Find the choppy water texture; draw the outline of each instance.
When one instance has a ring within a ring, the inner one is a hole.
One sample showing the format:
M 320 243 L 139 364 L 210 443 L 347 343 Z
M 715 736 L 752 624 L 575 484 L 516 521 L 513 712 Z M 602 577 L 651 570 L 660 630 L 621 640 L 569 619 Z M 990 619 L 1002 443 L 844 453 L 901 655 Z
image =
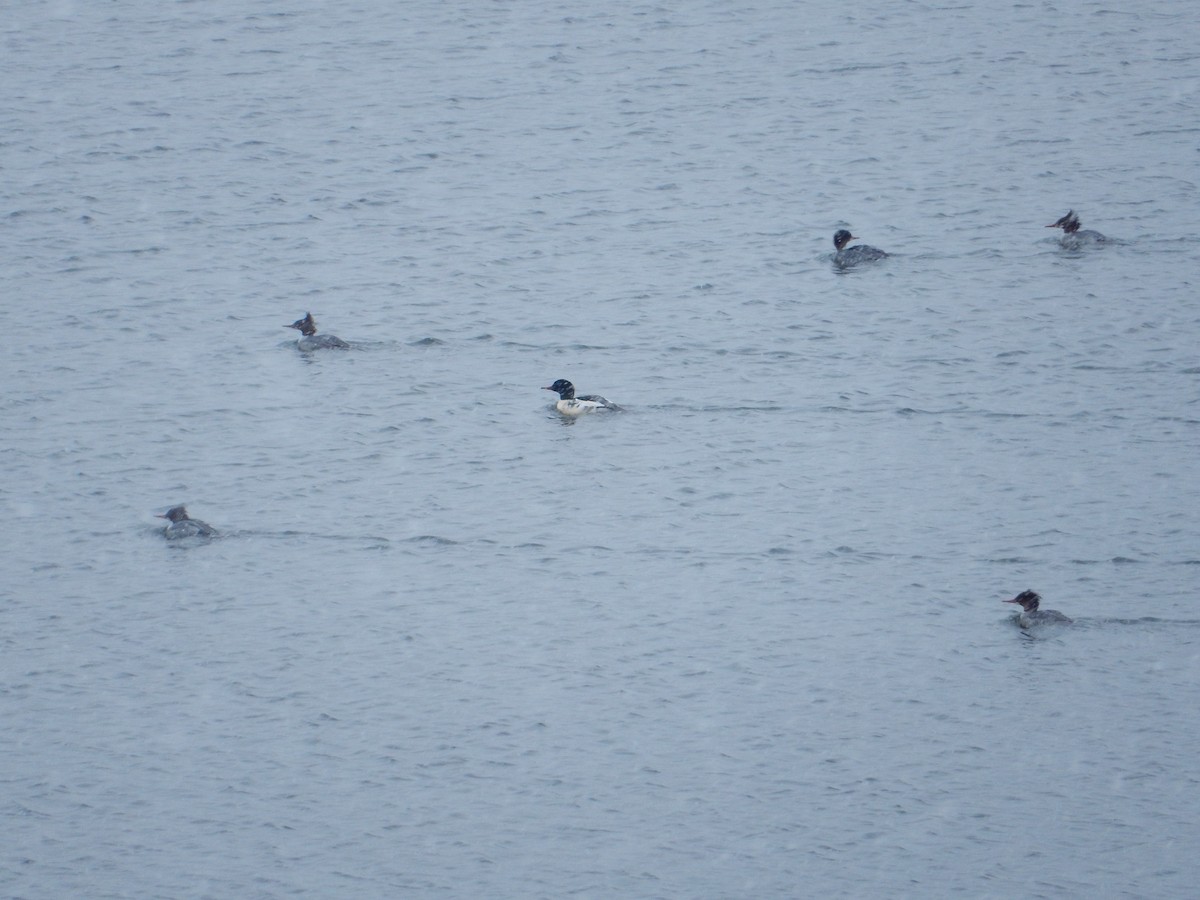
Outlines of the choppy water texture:
M 34 3 L 10 4 L 0 25 L 3 372 L 0 893 L 20 897 L 1193 897 L 1197 880 L 1200 683 L 1197 243 L 1198 6 L 1178 2 L 981 4 L 478 3 Z M 628 410 L 564 423 L 541 387 L 562 376 Z M 1030 587 L 1077 624 L 1025 635 L 1000 601 Z M 153 514 L 179 502 L 223 532 L 209 544 L 168 545 Z M 845 226 L 892 257 L 844 276 L 831 265 L 833 231 Z M 1065 253 L 1045 225 L 1069 210 L 1116 240 L 1094 252 Z M 285 326 L 308 311 L 354 350 L 301 355 Z

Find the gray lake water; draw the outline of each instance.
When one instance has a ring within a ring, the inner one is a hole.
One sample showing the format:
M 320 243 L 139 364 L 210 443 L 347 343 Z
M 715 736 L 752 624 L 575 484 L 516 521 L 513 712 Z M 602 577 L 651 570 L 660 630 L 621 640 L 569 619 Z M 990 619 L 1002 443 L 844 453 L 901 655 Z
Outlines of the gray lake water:
M 4 262 L 0 516 L 0 894 L 13 897 L 469 897 L 508 898 L 1069 897 L 1194 898 L 1200 875 L 1200 546 L 1199 205 L 1200 5 L 1173 0 L 1004 4 L 637 2 L 78 2 L 10 3 L 0 25 L 0 241 Z M 540 388 L 562 377 L 627 411 L 563 421 Z M 1027 634 L 1001 601 L 1031 587 L 1076 624 Z M 179 502 L 223 533 L 210 543 L 166 542 L 155 514 Z M 830 237 L 842 226 L 893 255 L 873 267 L 838 273 Z M 1065 251 L 1046 225 L 1070 209 L 1115 241 L 1086 252 Z M 303 355 L 284 326 L 308 312 L 353 350 Z

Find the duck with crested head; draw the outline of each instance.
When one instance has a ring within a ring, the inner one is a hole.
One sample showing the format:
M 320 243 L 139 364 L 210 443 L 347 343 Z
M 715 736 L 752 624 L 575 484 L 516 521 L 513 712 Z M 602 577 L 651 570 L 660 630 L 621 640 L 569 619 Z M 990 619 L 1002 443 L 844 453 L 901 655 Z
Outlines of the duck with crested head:
M 835 234 L 833 238 L 835 249 L 834 263 L 840 268 L 846 268 L 855 266 L 861 263 L 874 261 L 886 258 L 888 254 L 880 249 L 866 245 L 859 245 L 852 247 L 846 247 L 850 242 L 859 239 L 848 230 L 840 229 Z
M 185 506 L 179 505 L 168 509 L 164 514 L 156 514 L 157 518 L 167 519 L 168 523 L 163 530 L 164 536 L 169 540 L 193 537 L 209 538 L 217 535 L 216 529 L 202 521 L 190 518 Z
M 1002 602 L 1021 605 L 1022 610 L 1017 619 L 1020 626 L 1027 629 L 1035 626 L 1047 624 L 1070 624 L 1072 620 L 1057 610 L 1045 610 L 1039 609 L 1041 599 L 1040 595 L 1031 590 L 1025 590 L 1013 598 Z
M 1077 249 L 1084 246 L 1104 243 L 1109 240 L 1102 234 L 1093 230 L 1081 229 L 1080 219 L 1072 209 L 1066 214 L 1054 222 L 1044 226 L 1048 228 L 1060 228 L 1063 232 L 1061 243 L 1064 248 L 1071 249 Z
M 297 341 L 297 347 L 303 351 L 312 351 L 322 349 L 349 349 L 350 345 L 338 337 L 331 335 L 318 335 L 315 322 L 311 312 L 307 312 L 305 317 L 285 326 L 300 331 L 300 336 Z

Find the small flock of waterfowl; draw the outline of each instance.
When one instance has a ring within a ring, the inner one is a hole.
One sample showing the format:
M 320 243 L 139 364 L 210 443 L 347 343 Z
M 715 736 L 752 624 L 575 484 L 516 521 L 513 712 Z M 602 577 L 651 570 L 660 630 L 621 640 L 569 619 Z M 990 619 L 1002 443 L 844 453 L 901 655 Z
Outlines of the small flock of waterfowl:
M 561 415 L 573 417 L 586 413 L 606 411 L 620 411 L 621 407 L 599 395 L 576 395 L 574 385 L 566 379 L 559 379 L 543 389 L 553 391 L 560 396 L 554 407 Z M 885 259 L 890 255 L 878 248 L 862 244 L 850 246 L 850 242 L 860 240 L 847 229 L 838 229 L 833 236 L 835 252 L 833 260 L 836 267 L 844 269 Z M 328 349 L 350 349 L 350 344 L 336 336 L 317 333 L 316 323 L 310 311 L 304 317 L 284 327 L 300 331 L 296 347 L 306 352 Z M 1102 243 L 1107 240 L 1104 235 L 1092 230 L 1081 230 L 1079 217 L 1071 210 L 1046 228 L 1061 228 L 1064 232 L 1061 241 L 1065 249 L 1077 249 L 1085 245 Z
M 591 394 L 577 396 L 573 383 L 565 379 L 559 379 L 542 389 L 557 393 L 556 411 L 564 416 L 573 417 L 592 412 L 620 411 L 621 407 L 602 396 Z M 840 229 L 832 236 L 835 250 L 834 265 L 843 269 L 888 258 L 888 253 L 868 245 L 847 246 L 858 239 L 847 229 Z M 1050 624 L 1070 624 L 1072 620 L 1058 611 L 1039 609 L 1041 596 L 1032 590 L 1025 590 L 1013 598 L 1002 602 L 1018 604 L 1022 610 L 1015 619 L 1023 629 Z M 204 522 L 191 518 L 182 504 L 156 516 L 169 520 L 162 533 L 169 540 L 192 538 L 208 539 L 218 535 L 216 529 Z M 345 350 L 351 347 L 349 343 L 333 335 L 319 334 L 312 313 L 307 311 L 305 317 L 285 326 L 301 332 L 296 344 L 299 350 L 309 352 L 327 349 Z M 1063 229 L 1062 244 L 1065 249 L 1078 249 L 1087 245 L 1103 243 L 1108 239 L 1097 231 L 1081 230 L 1079 217 L 1072 210 L 1046 227 Z
M 190 517 L 184 505 L 178 505 L 155 517 L 169 520 L 162 533 L 169 540 L 196 538 L 208 539 L 218 536 L 217 530 L 205 522 Z M 1072 620 L 1057 610 L 1039 610 L 1041 596 L 1032 590 L 1025 590 L 1013 598 L 1002 602 L 1021 605 L 1022 610 L 1017 617 L 1018 624 L 1024 629 L 1050 624 L 1071 624 Z M 600 397 L 563 398 L 562 393 L 574 393 L 569 382 L 560 380 L 546 389 L 560 391 L 559 404 L 566 403 L 594 402 L 609 403 Z
M 834 262 L 836 266 L 843 269 L 887 258 L 888 254 L 882 250 L 867 245 L 847 246 L 851 241 L 860 240 L 848 230 L 842 229 L 834 234 L 833 241 L 835 249 Z M 1044 227 L 1062 229 L 1063 233 L 1060 242 L 1064 249 L 1077 250 L 1090 246 L 1105 243 L 1108 239 L 1102 234 L 1093 230 L 1081 230 L 1080 220 L 1074 211 L 1070 210 L 1067 214 Z

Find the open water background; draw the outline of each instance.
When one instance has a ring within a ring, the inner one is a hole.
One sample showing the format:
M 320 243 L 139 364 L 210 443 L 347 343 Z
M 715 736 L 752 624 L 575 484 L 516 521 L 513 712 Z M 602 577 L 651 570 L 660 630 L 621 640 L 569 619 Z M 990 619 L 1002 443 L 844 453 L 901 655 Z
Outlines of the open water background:
M 1194 897 L 1200 873 L 1199 316 L 1197 305 L 1200 6 L 1175 0 L 933 4 L 455 2 L 33 2 L 7 5 L 0 29 L 0 238 L 4 267 L 0 472 L 0 892 L 11 897 Z M 620 415 L 561 422 L 540 387 L 563 376 L 628 408 Z M 1045 635 L 1023 634 L 1000 601 L 1030 586 L 1077 623 Z M 178 502 L 224 533 L 208 545 L 168 546 L 153 515 Z M 830 266 L 831 233 L 842 225 L 894 257 L 844 276 Z M 1044 225 L 1070 209 L 1117 241 L 1092 253 L 1065 253 Z M 282 327 L 308 311 L 355 350 L 304 356 Z

